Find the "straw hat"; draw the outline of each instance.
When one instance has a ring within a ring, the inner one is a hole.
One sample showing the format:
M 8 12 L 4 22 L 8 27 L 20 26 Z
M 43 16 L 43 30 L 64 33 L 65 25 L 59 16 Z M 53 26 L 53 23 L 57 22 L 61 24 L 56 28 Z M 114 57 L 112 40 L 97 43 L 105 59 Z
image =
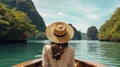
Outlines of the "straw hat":
M 65 43 L 72 39 L 74 35 L 74 33 L 73 29 L 70 25 L 66 24 L 63 22 L 56 22 L 54 23 L 50 25 L 49 24 L 46 30 L 46 35 L 49 40 L 56 43 Z

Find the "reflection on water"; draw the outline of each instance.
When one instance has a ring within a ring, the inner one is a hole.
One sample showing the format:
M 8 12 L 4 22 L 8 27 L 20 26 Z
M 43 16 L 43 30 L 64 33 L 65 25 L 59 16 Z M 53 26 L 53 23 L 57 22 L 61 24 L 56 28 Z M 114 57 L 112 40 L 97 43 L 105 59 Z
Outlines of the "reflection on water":
M 100 63 L 107 65 L 109 67 L 120 67 L 120 43 L 112 42 L 106 42 L 92 41 L 82 40 L 74 41 L 74 40 L 69 42 L 71 46 L 73 46 L 75 50 L 75 57 L 80 59 L 84 59 Z M 22 44 L 8 44 L 0 45 L 0 67 L 10 67 L 15 64 L 16 64 L 29 60 L 37 58 L 40 58 L 42 53 L 42 49 L 45 44 L 49 44 L 49 41 L 45 40 L 46 41 L 28 41 L 28 43 Z
M 88 52 L 92 54 L 99 52 L 98 51 L 98 47 L 97 43 L 88 43 L 88 47 L 86 48 L 88 48 Z
M 107 65 L 109 67 L 120 67 L 120 52 L 119 54 L 120 50 L 119 52 L 120 47 L 120 43 L 112 42 L 106 42 L 92 41 L 83 40 L 79 41 L 76 41 L 76 44 L 74 40 L 73 44 L 71 41 L 71 45 L 75 48 L 75 56 L 78 58 L 84 59 L 91 60 L 95 62 L 101 63 Z
M 102 52 L 103 52 L 102 56 L 103 56 L 107 59 L 105 60 L 109 60 L 108 65 L 111 66 L 116 67 L 120 67 L 120 43 L 113 42 L 110 42 L 106 43 L 101 43 L 100 47 Z

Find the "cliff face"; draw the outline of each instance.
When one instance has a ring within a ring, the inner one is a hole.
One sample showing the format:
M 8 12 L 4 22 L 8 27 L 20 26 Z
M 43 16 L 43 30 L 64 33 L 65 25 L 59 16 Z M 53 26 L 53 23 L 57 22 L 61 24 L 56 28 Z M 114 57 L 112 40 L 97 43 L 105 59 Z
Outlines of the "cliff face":
M 96 27 L 94 26 L 92 26 L 88 28 L 87 33 L 87 39 L 90 40 L 98 40 L 97 33 L 98 35 L 98 31 Z
M 20 10 L 26 13 L 30 19 L 32 23 L 36 25 L 38 30 L 42 32 L 45 32 L 46 26 L 43 20 L 43 19 L 37 11 L 36 8 L 35 8 L 33 3 L 32 0 L 0 0 L 0 2 L 1 2 L 8 5 L 10 8 L 17 8 L 15 9 Z
M 78 30 L 71 24 L 68 25 L 71 25 L 74 31 L 74 38 L 73 36 L 72 40 L 81 40 L 81 35 L 80 31 L 76 31 Z
M 22 42 L 26 42 L 28 38 L 35 36 L 38 32 L 37 31 L 39 30 L 37 30 L 35 25 L 32 24 L 30 19 L 29 18 L 26 14 L 27 13 L 25 13 L 21 11 L 19 11 L 15 9 L 9 9 L 5 4 L 1 3 L 0 4 L 0 43 L 11 43 Z
M 81 40 L 86 40 L 87 38 L 87 37 L 86 33 L 81 33 Z

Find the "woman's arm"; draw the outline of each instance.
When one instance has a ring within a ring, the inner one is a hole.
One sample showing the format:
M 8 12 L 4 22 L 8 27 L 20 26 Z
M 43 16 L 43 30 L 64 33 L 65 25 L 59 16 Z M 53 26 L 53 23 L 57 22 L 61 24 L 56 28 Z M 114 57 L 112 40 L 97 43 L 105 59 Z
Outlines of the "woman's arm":
M 48 58 L 46 50 L 46 46 L 43 47 L 42 56 L 42 66 L 45 67 L 50 67 L 48 66 L 49 62 L 48 64 Z

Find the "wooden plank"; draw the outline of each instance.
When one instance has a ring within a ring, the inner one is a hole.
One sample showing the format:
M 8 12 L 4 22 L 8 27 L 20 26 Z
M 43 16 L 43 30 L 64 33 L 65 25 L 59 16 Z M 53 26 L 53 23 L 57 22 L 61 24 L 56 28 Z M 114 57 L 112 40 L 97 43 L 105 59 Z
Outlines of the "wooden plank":
M 77 59 L 75 60 L 77 64 L 78 61 L 80 65 L 81 63 L 82 66 L 80 67 L 108 67 L 102 64 L 90 61 L 81 59 Z
M 37 64 L 43 63 L 42 62 L 42 60 L 40 59 L 33 59 L 35 60 L 30 60 L 16 65 L 12 66 L 13 67 L 34 67 L 36 63 Z

